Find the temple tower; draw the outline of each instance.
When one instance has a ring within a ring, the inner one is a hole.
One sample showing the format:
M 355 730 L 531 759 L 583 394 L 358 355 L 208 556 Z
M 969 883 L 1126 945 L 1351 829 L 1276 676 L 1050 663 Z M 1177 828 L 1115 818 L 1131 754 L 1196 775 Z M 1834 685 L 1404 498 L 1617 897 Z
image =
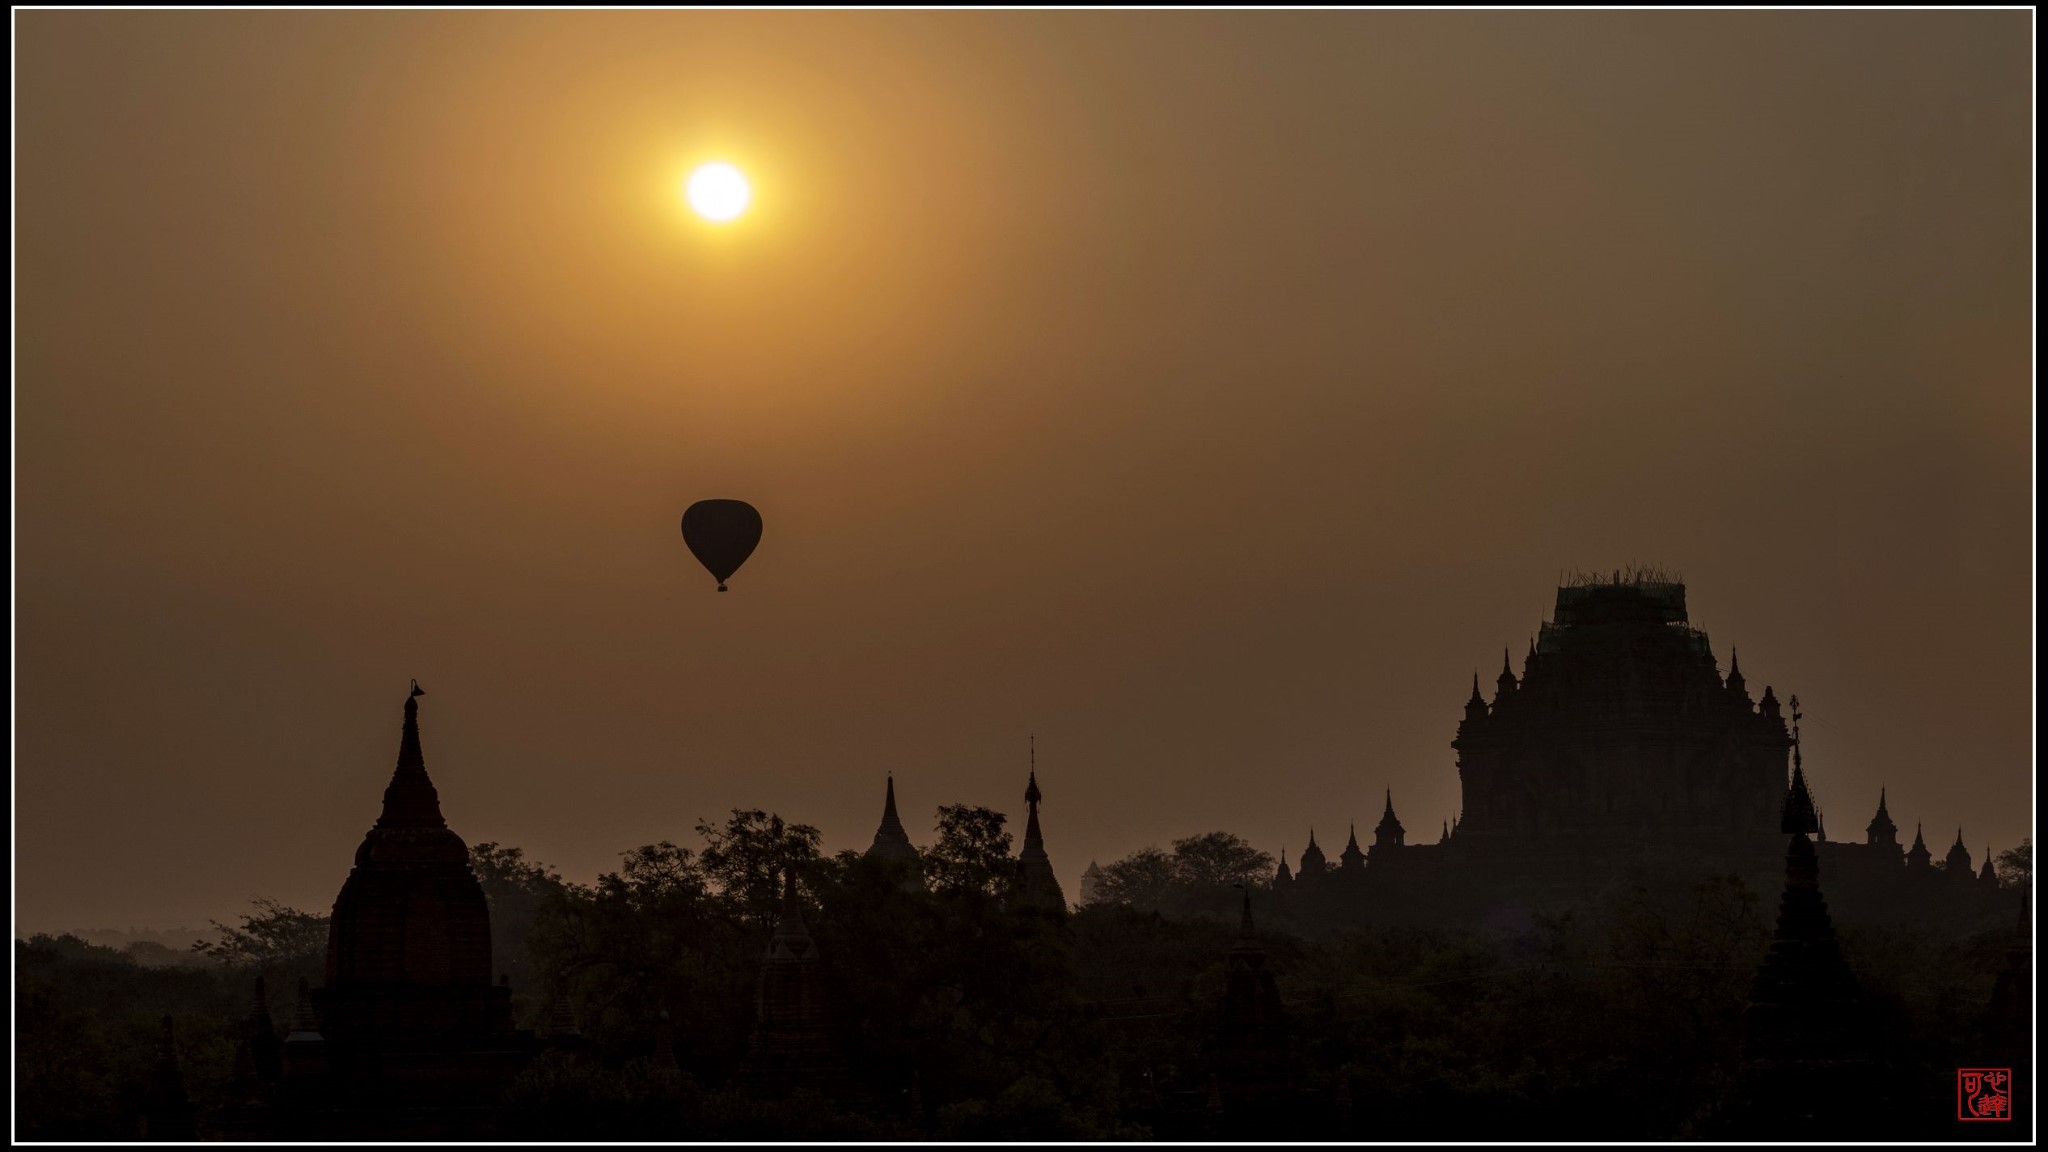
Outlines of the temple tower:
M 910 841 L 898 815 L 891 773 L 886 782 L 884 812 L 870 848 L 865 853 L 866 858 L 882 861 L 902 872 L 901 886 L 908 891 L 924 891 L 919 853 Z
M 1793 775 L 1783 801 L 1779 827 L 1788 837 L 1785 882 L 1772 943 L 1757 976 L 1744 1017 L 1742 1088 L 1743 1127 L 1757 1135 L 1828 1138 L 1855 1132 L 1875 1119 L 1869 1106 L 1869 1049 L 1856 982 L 1840 951 L 1819 885 L 1819 866 L 1812 838 L 1820 832 L 1818 809 L 1807 786 L 1795 742 Z
M 1300 858 L 1300 866 L 1296 877 L 1299 882 L 1306 884 L 1313 884 L 1319 882 L 1327 875 L 1328 869 L 1327 859 L 1317 843 L 1311 827 L 1307 846 Z
M 841 1086 L 843 1068 L 834 1045 L 820 952 L 805 923 L 793 868 L 787 871 L 781 908 L 761 962 L 754 1023 L 749 1038 L 744 1077 L 754 1089 L 774 1093 L 804 1086 L 828 1092 Z
M 1924 843 L 1923 832 L 1921 825 L 1916 825 L 1916 834 L 1914 843 L 1904 856 L 1908 867 L 1916 871 L 1931 871 L 1931 853 Z
M 1283 1009 L 1274 974 L 1266 968 L 1267 955 L 1255 931 L 1249 890 L 1244 891 L 1240 931 L 1226 958 L 1224 1007 L 1220 1039 L 1219 1083 L 1224 1111 L 1241 1113 L 1277 1103 L 1286 1091 L 1286 1036 Z
M 1475 676 L 1455 741 L 1463 798 L 1458 840 L 1465 855 L 1503 860 L 1502 866 L 1583 878 L 1644 851 L 1697 859 L 1706 851 L 1745 864 L 1767 860 L 1775 845 L 1766 832 L 1783 795 L 1789 738 L 1772 692 L 1752 711 L 1739 664 L 1722 679 L 1705 632 L 1690 626 L 1682 582 L 1646 571 L 1577 579 L 1559 587 L 1552 619 L 1542 624 L 1520 681 L 1505 654 L 1490 707 Z
M 1090 863 L 1083 871 L 1079 886 L 1079 903 L 1084 906 L 1094 903 L 1100 897 L 1102 871 L 1097 861 L 1091 859 Z
M 356 852 L 355 863 L 336 900 L 330 925 L 325 986 L 313 996 L 322 1035 L 333 1044 L 466 1045 L 486 1037 L 511 1038 L 510 990 L 493 984 L 489 908 L 462 839 L 445 825 L 436 790 L 425 769 L 418 719 L 418 697 L 424 694 L 415 683 L 405 703 L 398 763 L 384 794 L 382 813 Z
M 1025 796 L 1028 812 L 1024 842 L 1019 853 L 1019 877 L 1021 898 L 1028 904 L 1061 911 L 1065 910 L 1066 902 L 1045 849 L 1040 825 L 1039 810 L 1042 794 L 1035 780 L 1035 736 L 1031 744 L 1031 768 Z
M 1951 879 L 1959 883 L 1966 881 L 1974 881 L 1975 875 L 1970 856 L 1964 844 L 1961 830 L 1959 827 L 1955 842 L 1949 850 L 1944 860 L 1944 870 Z
M 1889 848 L 1893 853 L 1899 851 L 1899 846 L 1896 827 L 1888 813 L 1887 807 L 1886 790 L 1881 787 L 1879 804 L 1873 819 L 1866 827 L 1866 845 Z
M 1363 875 L 1366 862 L 1365 854 L 1361 849 L 1356 836 L 1354 823 L 1351 827 L 1348 843 L 1340 856 L 1338 873 L 1350 879 Z
M 1387 789 L 1384 813 L 1374 831 L 1375 836 L 1372 852 L 1372 861 L 1376 866 L 1389 863 L 1397 851 L 1405 846 L 1405 831 L 1397 817 L 1391 799 L 1391 790 Z M 1446 823 L 1444 838 L 1448 838 L 1448 824 Z

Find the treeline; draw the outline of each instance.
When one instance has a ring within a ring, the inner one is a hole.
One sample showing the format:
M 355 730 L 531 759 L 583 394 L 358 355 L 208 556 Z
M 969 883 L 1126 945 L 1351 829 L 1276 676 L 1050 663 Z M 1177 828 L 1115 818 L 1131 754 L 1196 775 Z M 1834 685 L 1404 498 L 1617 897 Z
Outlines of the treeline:
M 564 997 L 590 1047 L 587 1056 L 542 1055 L 512 1087 L 506 1104 L 538 1117 L 533 1137 L 1116 1139 L 1202 1133 L 1218 1050 L 1226 954 L 1238 935 L 1239 886 L 1264 884 L 1272 861 L 1225 832 L 1189 838 L 1105 866 L 1098 902 L 1062 917 L 1010 898 L 1016 865 L 1003 814 L 961 805 L 940 810 L 936 839 L 920 856 L 927 888 L 907 891 L 900 872 L 851 852 L 825 857 L 817 829 L 753 809 L 696 828 L 702 846 L 643 845 L 590 885 L 571 882 L 510 846 L 476 844 L 471 858 L 491 904 L 495 962 L 511 979 L 518 1023 L 538 1029 Z M 1299 1104 L 1288 1136 L 1358 1139 L 1663 1139 L 1711 1136 L 1730 1095 L 1747 996 L 1768 941 L 1777 897 L 1723 877 L 1680 891 L 1637 890 L 1509 932 L 1381 928 L 1306 938 L 1260 923 L 1290 1025 L 1283 1074 Z M 290 1022 L 298 979 L 319 984 L 326 918 L 266 902 L 203 946 L 209 968 L 152 968 L 70 937 L 17 941 L 17 1135 L 34 1140 L 134 1138 L 163 1013 L 173 1015 L 185 1084 L 202 1118 L 227 1097 L 236 1020 L 246 1014 L 255 976 L 264 975 L 280 1030 Z M 1954 1067 L 1971 1063 L 1980 1017 L 2012 931 L 1951 940 L 1922 932 L 1841 930 L 1842 940 L 1900 1083 L 1927 1094 L 1924 1135 L 1944 1134 Z M 761 1105 L 735 1087 L 753 1013 L 758 971 L 785 871 L 795 871 L 809 929 L 820 945 L 857 1098 Z M 678 1130 L 650 1130 L 628 1104 L 659 1094 Z M 658 1075 L 663 1037 L 684 1074 L 680 1083 Z

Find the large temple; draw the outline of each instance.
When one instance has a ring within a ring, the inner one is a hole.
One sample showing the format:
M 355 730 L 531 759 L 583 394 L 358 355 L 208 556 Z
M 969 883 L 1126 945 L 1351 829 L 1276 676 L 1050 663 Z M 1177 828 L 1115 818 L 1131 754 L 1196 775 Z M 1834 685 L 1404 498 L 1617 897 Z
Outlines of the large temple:
M 447 826 L 425 764 L 418 719 L 420 689 L 415 682 L 405 703 L 397 765 L 383 795 L 382 811 L 359 847 L 331 915 L 323 987 L 310 991 L 302 980 L 289 1034 L 278 1044 L 261 980 L 237 1057 L 246 1105 L 224 1120 L 230 1135 L 285 1139 L 442 1139 L 489 1130 L 493 1102 L 536 1051 L 534 1034 L 514 1028 L 508 987 L 493 981 L 489 909 L 463 840 Z
M 1299 920 L 1381 919 L 1473 923 L 1500 909 L 1568 905 L 1595 896 L 1626 876 L 1737 873 L 1767 891 L 1779 866 L 1778 820 L 1793 739 L 1786 716 L 1798 710 L 1767 685 L 1755 698 L 1734 654 L 1723 677 L 1705 632 L 1689 624 L 1684 584 L 1651 571 L 1576 580 L 1558 588 L 1554 610 L 1528 648 L 1519 677 L 1506 655 L 1489 700 L 1476 674 L 1451 746 L 1455 751 L 1463 808 L 1434 844 L 1410 842 L 1388 791 L 1370 852 L 1360 852 L 1355 831 L 1338 865 L 1328 864 L 1312 833 L 1297 868 L 1280 867 L 1273 882 Z M 1845 843 L 1816 834 L 1815 855 L 1828 869 L 1839 906 L 1853 919 L 1967 917 L 1999 889 L 1988 858 L 1975 872 L 1960 830 L 1946 858 L 1937 864 L 1917 830 L 1913 850 L 1902 852 L 1882 789 L 1862 839 Z

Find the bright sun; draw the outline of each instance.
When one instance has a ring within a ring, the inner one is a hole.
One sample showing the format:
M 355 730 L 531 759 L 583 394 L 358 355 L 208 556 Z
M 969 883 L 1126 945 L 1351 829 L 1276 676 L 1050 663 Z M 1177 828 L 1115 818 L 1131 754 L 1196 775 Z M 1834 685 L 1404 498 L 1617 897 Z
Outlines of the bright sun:
M 747 180 L 739 170 L 730 164 L 720 162 L 704 164 L 693 171 L 687 180 L 685 192 L 691 207 L 706 220 L 722 223 L 735 219 L 747 208 L 751 194 Z

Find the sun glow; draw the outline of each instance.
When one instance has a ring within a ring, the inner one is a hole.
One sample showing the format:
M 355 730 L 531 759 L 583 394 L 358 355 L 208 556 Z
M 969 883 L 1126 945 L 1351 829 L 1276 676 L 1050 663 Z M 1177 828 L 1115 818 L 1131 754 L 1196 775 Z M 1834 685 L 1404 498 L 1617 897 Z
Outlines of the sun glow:
M 732 221 L 744 212 L 751 198 L 751 191 L 745 176 L 731 164 L 720 162 L 705 164 L 695 169 L 689 176 L 685 186 L 685 195 L 692 208 L 705 219 L 717 223 Z

